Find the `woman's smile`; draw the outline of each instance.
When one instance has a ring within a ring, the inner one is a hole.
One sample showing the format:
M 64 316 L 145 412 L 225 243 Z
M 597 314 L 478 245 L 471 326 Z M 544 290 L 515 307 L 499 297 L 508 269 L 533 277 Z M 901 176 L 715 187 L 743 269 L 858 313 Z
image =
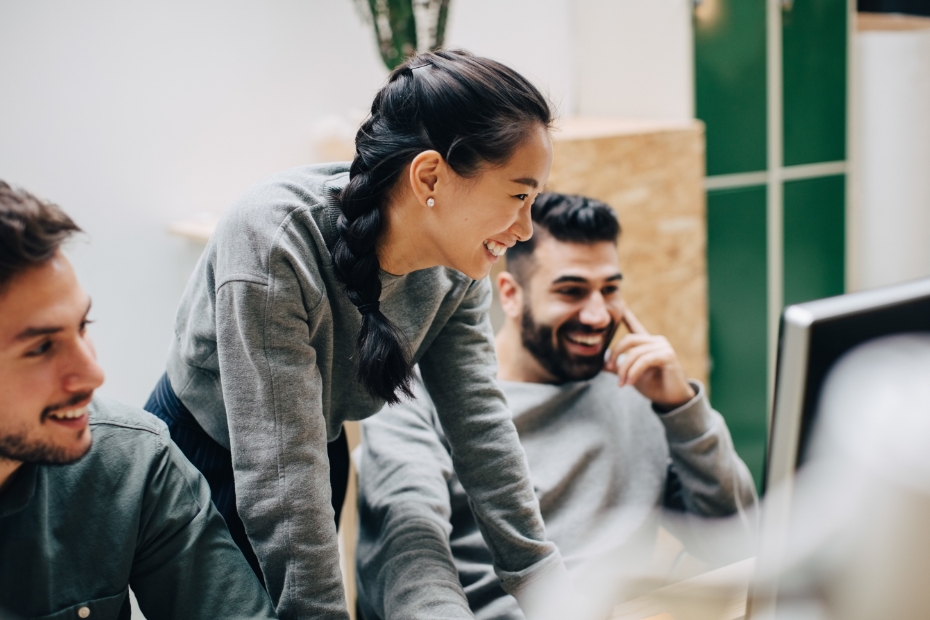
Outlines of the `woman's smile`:
M 483 243 L 486 253 L 490 256 L 492 263 L 496 263 L 499 258 L 506 252 L 508 246 L 492 239 L 486 239 Z

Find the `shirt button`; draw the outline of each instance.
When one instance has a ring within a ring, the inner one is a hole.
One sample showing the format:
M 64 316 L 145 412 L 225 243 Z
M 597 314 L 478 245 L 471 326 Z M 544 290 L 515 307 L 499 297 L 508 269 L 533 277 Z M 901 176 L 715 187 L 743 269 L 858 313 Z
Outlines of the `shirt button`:
M 85 619 L 89 617 L 91 612 L 90 611 L 89 607 L 85 606 L 81 606 L 77 611 L 77 614 L 80 618 Z

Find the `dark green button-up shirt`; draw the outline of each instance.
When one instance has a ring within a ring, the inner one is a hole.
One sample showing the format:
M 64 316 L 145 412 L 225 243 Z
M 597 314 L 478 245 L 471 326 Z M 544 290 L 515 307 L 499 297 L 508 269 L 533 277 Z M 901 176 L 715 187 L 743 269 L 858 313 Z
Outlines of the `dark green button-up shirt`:
M 212 504 L 207 482 L 174 445 L 163 423 L 150 414 L 97 396 L 90 406 L 93 444 L 87 455 L 73 465 L 23 465 L 0 497 L 0 609 L 28 618 L 55 620 L 68 618 L 129 619 L 128 586 L 132 587 L 146 620 L 238 618 L 275 618 L 270 599 L 231 538 L 223 521 Z

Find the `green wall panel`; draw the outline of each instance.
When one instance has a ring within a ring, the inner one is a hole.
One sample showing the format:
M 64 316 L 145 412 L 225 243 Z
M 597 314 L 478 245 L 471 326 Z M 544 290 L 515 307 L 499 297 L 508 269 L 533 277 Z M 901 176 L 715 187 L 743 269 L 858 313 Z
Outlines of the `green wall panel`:
M 784 165 L 791 165 L 842 160 L 846 159 L 846 81 L 847 37 L 847 0 L 794 0 L 792 9 L 783 12 Z
M 751 470 L 759 489 L 764 466 L 767 431 L 767 367 L 766 348 L 767 342 L 766 191 L 765 186 L 708 192 L 708 262 L 710 317 L 710 351 L 711 359 L 710 388 L 712 405 L 725 417 L 737 450 Z
M 841 294 L 845 287 L 845 176 L 839 175 L 786 182 L 784 188 L 784 301 L 785 305 Z
M 707 174 L 711 175 L 764 170 L 766 166 L 766 58 L 765 0 L 719 0 L 706 3 L 695 12 L 696 114 L 706 124 L 707 150 Z

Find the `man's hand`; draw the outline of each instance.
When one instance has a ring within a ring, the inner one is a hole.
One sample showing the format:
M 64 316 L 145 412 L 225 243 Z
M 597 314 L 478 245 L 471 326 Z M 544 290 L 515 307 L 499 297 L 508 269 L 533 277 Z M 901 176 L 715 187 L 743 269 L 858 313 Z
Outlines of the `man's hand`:
M 643 395 L 660 408 L 673 409 L 684 404 L 696 396 L 695 391 L 687 381 L 684 372 L 672 347 L 665 337 L 650 335 L 627 306 L 623 319 L 630 332 L 617 343 L 613 348 L 608 350 L 605 363 L 605 370 L 618 374 L 620 386 L 631 384 Z M 618 367 L 617 358 L 622 354 L 625 354 Z

